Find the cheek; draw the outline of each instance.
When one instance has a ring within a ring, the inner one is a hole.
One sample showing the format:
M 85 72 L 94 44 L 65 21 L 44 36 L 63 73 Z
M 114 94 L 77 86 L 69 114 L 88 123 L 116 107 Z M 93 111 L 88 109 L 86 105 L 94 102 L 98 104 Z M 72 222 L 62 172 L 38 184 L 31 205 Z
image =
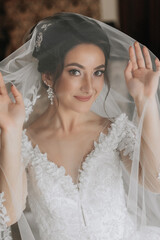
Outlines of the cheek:
M 100 78 L 100 79 L 97 80 L 97 78 L 94 82 L 94 88 L 98 91 L 96 92 L 100 92 L 103 88 L 104 84 L 104 78 Z
M 62 95 L 60 94 L 67 95 L 69 93 L 71 93 L 75 91 L 79 86 L 79 81 L 76 81 L 76 79 L 66 78 L 63 78 L 59 79 L 59 80 L 56 87 L 56 93 Z

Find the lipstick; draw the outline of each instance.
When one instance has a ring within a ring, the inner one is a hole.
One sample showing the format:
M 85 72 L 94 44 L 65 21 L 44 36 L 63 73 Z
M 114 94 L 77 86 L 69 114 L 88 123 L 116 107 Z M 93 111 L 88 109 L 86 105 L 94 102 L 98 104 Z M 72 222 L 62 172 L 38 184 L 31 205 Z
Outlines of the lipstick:
M 89 101 L 92 96 L 86 96 L 88 97 L 80 96 L 73 96 L 78 100 L 84 102 Z

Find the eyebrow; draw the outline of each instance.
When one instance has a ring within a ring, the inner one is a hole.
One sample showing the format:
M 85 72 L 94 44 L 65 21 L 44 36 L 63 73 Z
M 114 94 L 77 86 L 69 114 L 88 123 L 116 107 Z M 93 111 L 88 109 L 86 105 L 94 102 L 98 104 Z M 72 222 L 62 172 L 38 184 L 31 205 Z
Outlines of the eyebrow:
M 80 64 L 76 63 L 72 63 L 65 65 L 65 67 L 72 66 L 76 66 L 82 69 L 85 69 L 85 67 Z M 105 65 L 103 64 L 100 65 L 94 68 L 96 70 L 101 68 L 105 68 Z

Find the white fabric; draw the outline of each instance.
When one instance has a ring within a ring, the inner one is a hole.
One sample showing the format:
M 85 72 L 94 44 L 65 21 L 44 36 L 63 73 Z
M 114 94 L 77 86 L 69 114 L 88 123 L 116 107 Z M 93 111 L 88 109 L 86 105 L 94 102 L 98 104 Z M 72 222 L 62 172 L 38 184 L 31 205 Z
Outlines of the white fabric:
M 1 194 L 0 192 L 0 239 L 9 240 L 13 239 L 11 237 L 11 233 L 10 228 L 7 228 L 7 223 L 8 223 L 10 219 L 8 215 L 7 216 L 7 212 L 5 206 L 2 204 L 5 202 L 4 193 L 3 191 Z
M 58 167 L 55 163 L 47 161 L 47 155 L 41 153 L 37 145 L 34 149 L 25 132 L 26 130 L 23 131 L 23 137 L 22 156 L 27 169 L 28 181 L 28 198 L 33 217 L 39 230 L 41 240 L 80 240 L 98 240 L 111 240 L 122 240 L 125 232 L 126 239 L 142 239 L 146 240 L 153 239 L 157 239 L 158 235 L 150 229 L 149 234 L 145 230 L 140 233 L 136 233 L 134 224 L 131 215 L 128 213 L 126 205 L 125 192 L 123 184 L 119 152 L 124 150 L 124 155 L 132 155 L 136 138 L 136 127 L 130 122 L 125 114 L 121 114 L 112 124 L 108 134 L 100 133 L 98 142 L 94 142 L 94 148 L 84 161 L 80 172 L 79 185 L 74 184 L 70 175 L 66 176 L 64 167 Z
M 66 239 L 63 234 L 67 233 L 70 228 L 75 235 L 78 227 L 82 239 L 87 238 L 89 233 L 90 239 L 115 239 L 125 239 L 123 236 L 123 231 L 129 229 L 124 234 L 128 239 L 160 239 L 160 229 L 152 226 L 160 226 L 160 210 L 158 198 L 160 194 L 151 194 L 147 195 L 143 187 L 139 195 L 138 179 L 140 156 L 141 131 L 143 127 L 143 113 L 138 126 L 138 138 L 135 142 L 135 127 L 122 115 L 116 120 L 116 124 L 112 124 L 112 129 L 110 133 L 106 138 L 102 133 L 99 139 L 100 143 L 95 144 L 95 149 L 86 159 L 83 165 L 83 170 L 80 174 L 80 192 L 77 191 L 77 186 L 73 184 L 71 177 L 65 175 L 64 167 L 58 168 L 52 163 L 47 161 L 47 156 L 39 151 L 38 146 L 33 150 L 25 135 L 23 137 L 23 146 L 22 153 L 28 173 L 28 191 L 30 203 L 34 218 L 38 222 L 37 226 L 45 235 L 40 239 L 53 239 L 51 232 L 58 228 L 59 239 Z M 48 29 L 56 23 L 50 19 L 39 22 L 34 30 L 31 39 L 10 56 L 0 63 L 0 67 L 6 86 L 9 91 L 9 96 L 13 99 L 10 89 L 10 83 L 15 84 L 17 88 L 22 94 L 24 100 L 26 113 L 26 124 L 29 125 L 30 120 L 34 120 L 46 110 L 42 107 L 47 98 L 44 92 L 40 74 L 37 69 L 38 61 L 32 55 L 36 45 L 37 48 L 41 42 L 37 42 L 40 32 L 45 32 L 44 26 L 47 22 Z M 108 36 L 110 48 L 107 70 L 108 77 L 111 83 L 111 89 L 106 101 L 105 98 L 107 92 L 106 85 L 97 100 L 93 103 L 92 110 L 99 115 L 108 118 L 117 117 L 120 113 L 125 112 L 129 115 L 129 119 L 135 120 L 136 115 L 135 106 L 127 91 L 121 91 L 120 85 L 125 84 L 124 71 L 126 65 L 129 58 L 128 53 L 128 49 L 135 41 L 135 40 L 115 29 L 103 23 L 92 19 L 93 23 L 98 24 L 106 36 Z M 118 151 L 124 150 L 125 155 L 129 154 L 131 158 L 133 157 L 132 171 L 130 176 L 125 177 L 123 164 L 121 164 Z M 35 240 L 27 227 L 25 218 L 21 218 L 19 222 L 22 240 Z M 99 218 L 93 217 L 97 212 L 91 212 L 92 206 L 103 209 L 102 214 L 98 210 Z M 108 221 L 106 228 L 99 224 L 102 220 L 106 207 L 106 216 L 105 221 Z M 153 154 L 151 161 L 145 156 L 149 164 L 149 169 L 152 168 L 152 159 L 154 160 L 154 152 L 151 142 L 149 146 L 153 150 Z M 91 19 L 80 15 L 76 14 L 74 15 L 81 17 L 84 22 L 84 27 Z M 155 69 L 154 59 L 156 57 L 150 52 L 153 69 Z M 73 213 L 69 207 L 70 201 L 77 210 Z M 75 22 L 66 13 L 66 20 L 70 18 L 70 24 L 74 26 Z M 22 171 L 17 178 L 22 188 Z M 114 231 L 114 225 L 108 227 L 109 221 L 119 225 Z M 109 176 L 114 178 L 110 183 L 110 190 L 106 191 L 108 186 Z M 117 77 L 115 71 L 115 63 L 120 66 Z M 157 101 L 159 112 L 160 112 L 159 98 L 160 96 L 158 87 Z M 83 213 L 85 217 L 86 224 L 90 223 L 87 228 L 83 226 Z M 133 215 L 133 227 L 130 219 L 131 215 L 127 216 L 129 210 Z M 64 223 L 64 218 L 69 218 L 67 228 Z M 68 194 L 65 198 L 66 203 L 62 201 L 64 197 L 63 193 Z M 95 234 L 104 234 L 104 236 L 97 237 Z M 63 194 L 61 200 L 56 195 Z M 2 211 L 1 215 L 0 219 L 4 217 L 4 212 Z M 70 239 L 78 239 L 74 236 L 70 236 Z M 124 183 L 122 181 L 121 170 L 122 171 Z M 43 90 L 42 91 L 39 98 L 39 90 Z M 133 236 L 131 236 L 134 229 L 136 229 Z M 4 210 L 3 203 L 1 200 L 2 208 Z M 75 30 L 79 30 L 78 24 Z M 159 162 L 159 156 L 155 157 Z M 110 148 L 103 148 L 108 145 Z M 96 195 L 98 200 L 95 203 Z M 56 201 L 55 206 L 52 200 Z M 107 175 L 103 175 L 106 170 Z M 104 202 L 109 204 L 104 206 Z M 122 210 L 119 202 L 123 206 Z M 113 208 L 108 207 L 113 204 Z M 59 213 L 55 213 L 59 208 Z M 18 206 L 23 204 L 16 203 Z M 91 163 L 100 163 L 91 165 Z M 86 196 L 86 202 L 83 201 Z M 61 220 L 63 224 L 59 225 Z M 66 32 L 63 27 L 62 31 Z M 109 165 L 112 161 L 113 165 Z M 102 181 L 100 185 L 98 181 Z M 72 213 L 77 220 L 74 219 Z M 106 238 L 105 234 L 109 234 Z M 118 238 L 115 234 L 119 234 Z M 54 239 L 58 239 L 57 235 Z M 85 33 L 88 33 L 87 28 Z M 97 192 L 100 193 L 97 197 Z M 155 205 L 155 198 L 157 201 Z M 141 232 L 136 231 L 140 229 Z M 7 228 L 4 235 L 8 230 Z

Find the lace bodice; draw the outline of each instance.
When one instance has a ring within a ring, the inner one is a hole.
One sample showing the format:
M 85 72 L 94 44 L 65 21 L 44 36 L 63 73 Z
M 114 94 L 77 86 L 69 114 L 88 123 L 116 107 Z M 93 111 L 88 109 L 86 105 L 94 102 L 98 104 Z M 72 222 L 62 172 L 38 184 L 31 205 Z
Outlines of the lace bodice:
M 120 160 L 120 151 L 123 150 L 123 154 L 129 156 L 132 161 L 132 154 L 136 138 L 136 128 L 127 118 L 126 114 L 122 114 L 112 123 L 107 135 L 100 133 L 98 142 L 94 142 L 94 149 L 87 156 L 82 165 L 82 170 L 79 170 L 79 184 L 74 184 L 70 175 L 65 175 L 65 171 L 64 167 L 59 167 L 54 163 L 48 161 L 47 154 L 42 154 L 37 145 L 34 149 L 24 130 L 22 142 L 22 159 L 26 167 L 28 180 L 28 199 L 31 210 L 33 214 L 34 220 L 37 226 L 41 240 L 111 240 L 139 239 L 159 239 L 157 235 L 153 235 L 149 232 L 137 233 L 131 217 L 128 212 L 126 207 L 125 192 L 122 177 L 122 172 Z M 143 235 L 143 238 L 139 237 Z
M 10 220 L 8 216 L 7 217 L 7 213 L 6 209 L 3 204 L 5 202 L 4 193 L 3 191 L 1 194 L 0 192 L 0 240 L 12 240 L 11 235 L 11 233 L 10 228 L 7 228 L 7 224 Z
M 128 121 L 126 115 L 121 115 L 112 125 L 107 136 L 101 132 L 98 142 L 94 142 L 94 150 L 86 157 L 79 174 L 79 184 L 75 185 L 70 176 L 65 176 L 65 169 L 62 167 L 58 167 L 52 162 L 48 162 L 46 154 L 42 154 L 37 146 L 33 149 L 24 131 L 23 140 L 23 158 L 28 170 L 28 186 L 29 190 L 28 195 L 29 203 L 38 226 L 42 239 L 84 239 L 109 239 L 112 233 L 112 239 L 122 239 L 126 220 L 128 217 L 128 227 L 130 221 L 130 228 L 133 229 L 131 221 L 128 216 L 125 204 L 125 196 L 122 182 L 118 148 L 124 148 L 131 153 L 132 147 L 131 143 L 127 150 L 126 141 L 133 143 L 135 131 L 128 125 L 123 123 Z M 129 139 L 122 141 L 126 134 Z

